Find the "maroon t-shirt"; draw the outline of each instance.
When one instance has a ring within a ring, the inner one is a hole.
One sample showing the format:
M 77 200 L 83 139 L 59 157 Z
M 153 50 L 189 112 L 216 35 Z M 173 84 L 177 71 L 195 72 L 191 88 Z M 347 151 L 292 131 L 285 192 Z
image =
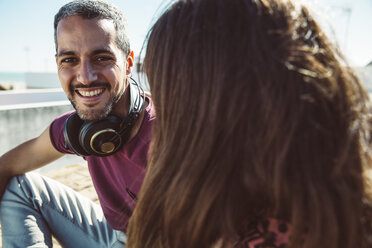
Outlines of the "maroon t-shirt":
M 118 151 L 114 154 L 106 157 L 88 156 L 84 157 L 88 164 L 89 171 L 102 208 L 105 216 L 111 227 L 117 230 L 126 231 L 127 225 L 136 203 L 136 197 L 140 189 L 145 174 L 145 170 L 147 163 L 148 152 L 151 134 L 151 127 L 152 123 L 155 118 L 155 113 L 152 102 L 150 98 L 146 98 L 148 105 L 145 110 L 144 118 L 138 133 L 126 144 Z M 51 142 L 57 150 L 63 153 L 74 153 L 70 150 L 65 148 L 65 141 L 63 133 L 64 125 L 65 121 L 71 113 L 71 111 L 55 119 L 50 126 L 50 134 Z

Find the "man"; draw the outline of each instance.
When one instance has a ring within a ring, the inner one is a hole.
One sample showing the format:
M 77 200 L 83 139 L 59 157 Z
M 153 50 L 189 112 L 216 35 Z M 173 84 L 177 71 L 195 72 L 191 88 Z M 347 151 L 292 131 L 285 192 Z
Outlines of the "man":
M 155 117 L 150 98 L 140 92 L 139 87 L 129 82 L 133 61 L 133 54 L 130 50 L 125 20 L 121 12 L 115 7 L 104 2 L 91 0 L 77 0 L 63 6 L 56 15 L 54 24 L 56 49 L 56 59 L 59 77 L 62 87 L 76 110 L 76 113 L 68 113 L 55 119 L 41 135 L 18 146 L 0 157 L 0 196 L 2 196 L 0 210 L 3 238 L 3 247 L 52 247 L 51 235 L 55 236 L 64 247 L 124 247 L 126 240 L 125 232 L 144 176 L 150 137 L 151 123 Z M 54 181 L 34 173 L 25 173 L 47 164 L 63 155 L 65 153 L 74 153 L 82 156 L 87 160 L 89 169 L 101 206 L 96 205 L 72 190 Z

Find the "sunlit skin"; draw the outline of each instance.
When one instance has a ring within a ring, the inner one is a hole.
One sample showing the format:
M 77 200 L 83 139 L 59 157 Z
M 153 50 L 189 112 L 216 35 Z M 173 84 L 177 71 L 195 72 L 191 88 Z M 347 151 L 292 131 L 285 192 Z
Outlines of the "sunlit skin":
M 87 120 L 94 120 L 103 118 L 110 113 L 116 114 L 122 117 L 127 113 L 128 105 L 128 99 L 122 97 L 127 84 L 133 62 L 133 51 L 128 55 L 124 55 L 117 45 L 115 40 L 116 34 L 115 27 L 112 21 L 103 19 L 84 19 L 78 16 L 73 16 L 62 19 L 57 26 L 57 42 L 58 46 L 56 56 L 56 60 L 58 68 L 58 75 L 63 89 L 81 118 Z

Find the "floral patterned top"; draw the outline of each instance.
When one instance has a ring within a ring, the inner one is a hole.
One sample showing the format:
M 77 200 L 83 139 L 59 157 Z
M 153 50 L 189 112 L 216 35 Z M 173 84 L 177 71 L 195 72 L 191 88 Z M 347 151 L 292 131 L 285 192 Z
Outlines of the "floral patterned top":
M 263 221 L 256 221 L 245 224 L 241 230 L 239 234 L 240 239 L 234 246 L 234 248 L 285 248 L 289 238 L 290 230 L 290 224 L 273 218 L 270 218 Z

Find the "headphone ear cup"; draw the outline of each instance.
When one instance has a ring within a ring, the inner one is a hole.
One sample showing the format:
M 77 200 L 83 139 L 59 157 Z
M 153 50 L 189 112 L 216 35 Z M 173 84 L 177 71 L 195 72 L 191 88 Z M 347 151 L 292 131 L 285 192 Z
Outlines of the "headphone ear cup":
M 122 138 L 119 133 L 121 120 L 118 116 L 111 115 L 106 118 L 102 120 L 97 121 L 87 122 L 82 126 L 78 136 L 80 146 L 92 155 L 101 156 L 107 156 L 113 154 L 116 150 L 120 148 L 123 143 Z
M 81 127 L 84 123 L 77 114 L 78 113 L 72 113 L 66 120 L 64 124 L 64 136 L 66 148 L 70 149 L 72 151 L 78 155 L 83 156 L 87 156 L 90 154 L 85 151 L 83 147 L 80 146 L 79 140 L 78 138 Z

